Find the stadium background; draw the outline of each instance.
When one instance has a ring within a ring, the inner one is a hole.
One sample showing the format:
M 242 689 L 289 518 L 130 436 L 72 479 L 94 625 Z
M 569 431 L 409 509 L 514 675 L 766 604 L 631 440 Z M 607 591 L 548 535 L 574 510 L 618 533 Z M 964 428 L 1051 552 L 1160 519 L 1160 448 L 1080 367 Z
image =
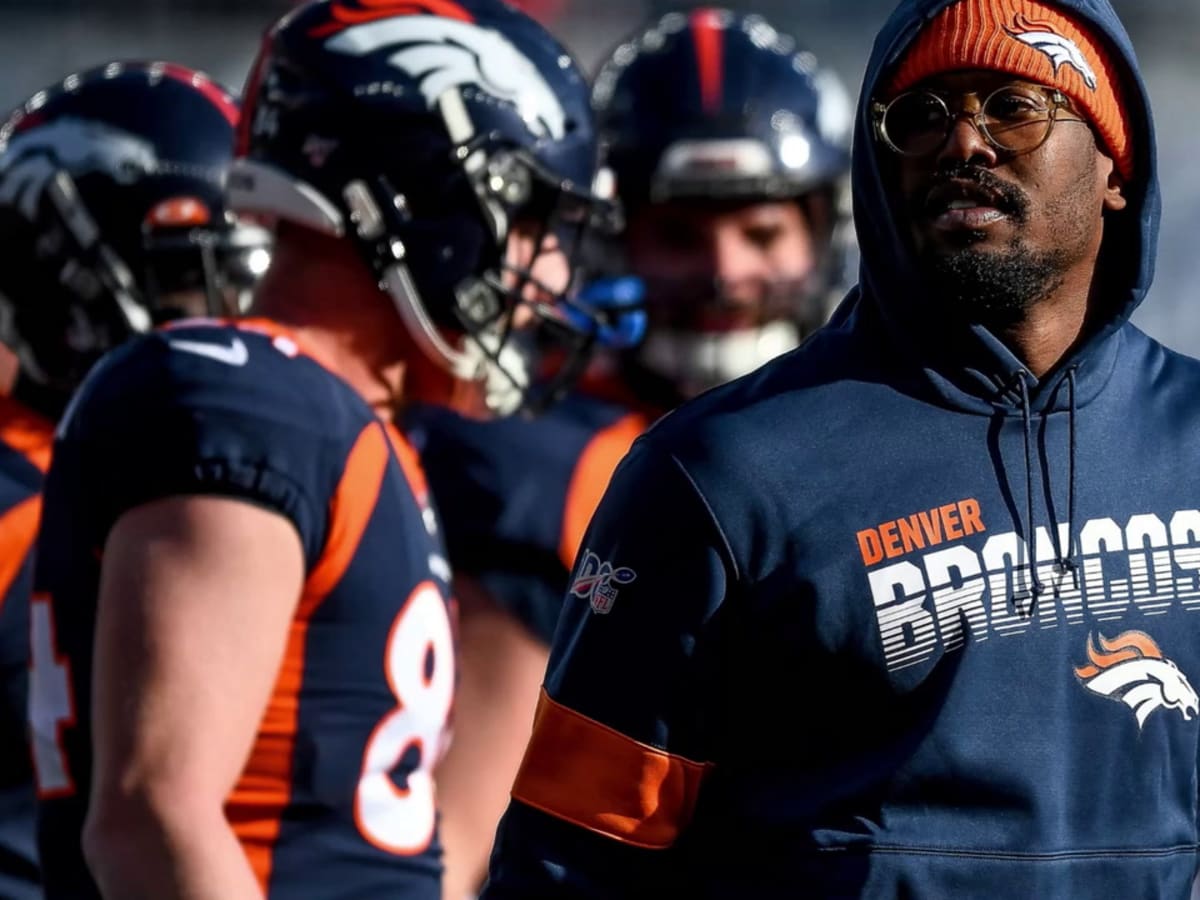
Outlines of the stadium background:
M 44 85 L 71 72 L 116 58 L 160 58 L 203 69 L 234 90 L 239 90 L 263 27 L 292 4 L 285 0 L 0 0 L 0 107 L 10 108 Z M 1165 204 L 1157 277 L 1151 297 L 1134 318 L 1142 327 L 1171 347 L 1200 356 L 1200 167 L 1197 150 L 1200 133 L 1200 0 L 1113 0 L 1133 36 L 1156 109 Z M 758 0 L 738 7 L 759 12 L 779 27 L 793 32 L 841 75 L 852 92 L 857 92 L 872 37 L 896 0 Z M 590 73 L 621 37 L 648 15 L 668 7 L 658 0 L 524 0 L 524 5 L 558 34 Z

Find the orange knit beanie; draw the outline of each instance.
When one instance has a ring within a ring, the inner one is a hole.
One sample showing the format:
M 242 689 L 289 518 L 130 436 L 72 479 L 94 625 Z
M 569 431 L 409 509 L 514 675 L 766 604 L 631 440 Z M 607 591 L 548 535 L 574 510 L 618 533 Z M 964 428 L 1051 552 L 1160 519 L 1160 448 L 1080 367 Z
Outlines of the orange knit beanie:
M 1051 4 L 1034 0 L 961 0 L 941 10 L 922 30 L 906 52 L 888 85 L 888 95 L 894 96 L 931 76 L 957 70 L 972 69 L 998 70 L 1060 89 L 1087 115 L 1103 141 L 1123 178 L 1130 179 L 1133 173 L 1133 151 L 1117 68 L 1109 51 L 1087 23 Z

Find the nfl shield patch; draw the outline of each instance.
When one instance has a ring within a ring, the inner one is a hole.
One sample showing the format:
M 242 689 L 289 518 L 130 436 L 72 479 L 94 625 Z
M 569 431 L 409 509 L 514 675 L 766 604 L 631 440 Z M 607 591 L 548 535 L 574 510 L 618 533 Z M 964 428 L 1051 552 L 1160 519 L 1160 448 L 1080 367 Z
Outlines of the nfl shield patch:
M 589 550 L 585 550 L 578 572 L 570 588 L 571 595 L 587 600 L 594 613 L 603 615 L 610 612 L 619 592 L 617 585 L 628 585 L 636 579 L 636 573 L 628 567 L 613 567 L 608 561 L 601 561 L 597 555 Z

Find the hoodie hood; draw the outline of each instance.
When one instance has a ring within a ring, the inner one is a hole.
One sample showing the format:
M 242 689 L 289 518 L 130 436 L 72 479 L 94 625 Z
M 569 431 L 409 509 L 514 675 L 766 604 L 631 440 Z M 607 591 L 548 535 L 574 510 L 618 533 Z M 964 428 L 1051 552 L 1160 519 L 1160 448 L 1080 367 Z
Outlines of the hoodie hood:
M 1128 207 L 1108 219 L 1100 258 L 1104 266 L 1109 318 L 1072 354 L 1040 380 L 1028 373 L 1020 360 L 986 327 L 947 320 L 927 298 L 928 294 L 903 231 L 903 222 L 888 196 L 879 163 L 881 151 L 874 135 L 870 104 L 925 23 L 957 0 L 906 0 L 900 3 L 877 37 L 860 94 L 855 129 L 852 170 L 855 224 L 861 252 L 859 284 L 849 301 L 874 304 L 903 352 L 912 357 L 942 400 L 952 406 L 983 413 L 1006 407 L 1015 413 L 1027 402 L 1038 412 L 1060 409 L 1068 402 L 1062 387 L 1071 371 L 1078 405 L 1086 405 L 1102 388 L 1115 367 L 1121 329 L 1144 298 L 1152 282 L 1161 206 L 1157 175 L 1156 149 L 1149 100 L 1129 37 L 1107 0 L 1042 0 L 1087 21 L 1107 42 L 1122 80 L 1133 137 L 1136 173 L 1125 189 Z

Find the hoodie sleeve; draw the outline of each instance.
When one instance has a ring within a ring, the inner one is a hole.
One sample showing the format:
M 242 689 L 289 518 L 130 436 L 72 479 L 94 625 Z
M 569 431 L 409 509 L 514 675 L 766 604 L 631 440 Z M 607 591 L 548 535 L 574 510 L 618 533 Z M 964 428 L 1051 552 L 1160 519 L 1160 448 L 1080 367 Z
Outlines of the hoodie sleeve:
M 570 897 L 639 896 L 656 883 L 667 882 L 678 843 L 690 827 L 714 759 L 706 700 L 714 696 L 719 651 L 710 625 L 737 578 L 731 555 L 706 503 L 678 462 L 642 440 L 621 464 L 586 534 L 572 574 L 528 748 L 512 792 L 513 800 L 499 827 L 484 900 L 538 896 Z

